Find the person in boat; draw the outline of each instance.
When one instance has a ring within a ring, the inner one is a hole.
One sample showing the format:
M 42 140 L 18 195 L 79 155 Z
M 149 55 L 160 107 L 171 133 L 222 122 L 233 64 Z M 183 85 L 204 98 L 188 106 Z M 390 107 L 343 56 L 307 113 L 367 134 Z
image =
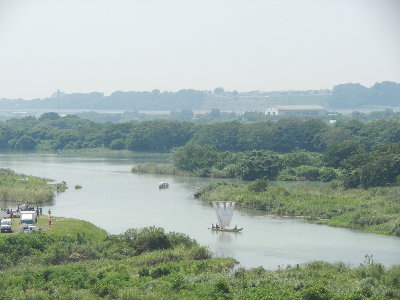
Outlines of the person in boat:
M 237 229 L 237 225 L 236 223 L 234 229 Z
M 217 222 L 216 227 L 218 230 L 220 227 Z
M 215 227 L 213 223 L 212 222 L 212 227 L 214 230 Z

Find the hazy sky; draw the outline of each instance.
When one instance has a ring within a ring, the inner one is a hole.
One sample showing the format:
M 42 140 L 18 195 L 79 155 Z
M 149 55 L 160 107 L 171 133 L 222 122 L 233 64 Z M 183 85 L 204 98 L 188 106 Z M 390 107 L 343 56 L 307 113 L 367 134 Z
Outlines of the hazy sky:
M 177 91 L 181 89 L 214 90 L 217 86 L 229 91 L 312 89 L 331 88 L 335 85 L 350 82 L 370 87 L 376 82 L 393 81 L 400 83 L 400 0 L 394 0 L 200 0 L 0 0 L 0 98 L 46 98 L 58 89 L 67 93 L 98 91 L 108 95 L 115 91 L 149 91 L 156 89 L 163 91 Z

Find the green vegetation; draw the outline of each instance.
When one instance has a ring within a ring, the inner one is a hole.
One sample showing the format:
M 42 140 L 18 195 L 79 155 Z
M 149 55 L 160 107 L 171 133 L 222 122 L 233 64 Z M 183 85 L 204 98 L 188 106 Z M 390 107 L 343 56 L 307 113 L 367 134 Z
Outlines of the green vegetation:
M 182 170 L 180 170 L 176 167 L 171 165 L 159 164 L 147 162 L 147 163 L 142 164 L 138 164 L 131 168 L 131 172 L 134 173 L 139 173 L 160 174 L 177 175 L 182 176 L 190 176 L 193 174 L 192 173 Z
M 41 232 L 0 235 L 0 294 L 2 299 L 197 299 L 351 299 L 394 299 L 400 297 L 400 268 L 394 265 L 389 269 L 373 261 L 372 255 L 366 255 L 364 263 L 355 268 L 340 262 L 332 264 L 318 261 L 294 266 L 278 266 L 278 270 L 266 270 L 261 267 L 248 270 L 240 268 L 232 272 L 232 268 L 237 262 L 230 258 L 212 258 L 207 248 L 198 245 L 196 241 L 184 234 L 172 232 L 166 233 L 162 228 L 152 227 L 131 229 L 120 235 L 107 235 L 106 232 L 87 222 L 72 219 L 56 218 L 50 226 L 43 223 L 47 218 L 42 215 L 38 224 L 43 227 Z
M 0 169 L 0 201 L 18 202 L 22 204 L 36 204 L 51 201 L 54 197 L 54 191 L 64 192 L 67 187 L 65 184 L 60 184 L 58 189 L 56 183 L 52 184 L 48 183 L 54 181 L 30 175 L 18 174 L 11 170 L 7 169 Z
M 359 142 L 365 146 L 367 153 L 376 150 L 381 146 L 389 142 L 395 143 L 400 141 L 400 127 L 399 116 L 392 116 L 386 120 L 380 119 L 366 123 L 362 120 L 354 118 L 344 121 L 334 117 L 339 121 L 334 124 L 328 124 L 326 120 L 315 118 L 304 120 L 298 117 L 282 117 L 274 121 L 264 115 L 266 119 L 255 122 L 250 122 L 242 118 L 234 121 L 227 120 L 223 121 L 217 120 L 200 123 L 173 120 L 131 121 L 114 124 L 109 122 L 103 123 L 90 121 L 73 115 L 61 116 L 55 113 L 46 113 L 37 119 L 32 116 L 16 119 L 12 119 L 0 124 L 0 149 L 19 150 L 44 150 L 48 151 L 105 148 L 112 150 L 122 150 L 156 152 L 168 152 L 177 147 L 181 147 L 190 144 L 204 146 L 208 145 L 213 147 L 219 152 L 229 151 L 234 153 L 256 150 L 267 150 L 282 154 L 298 150 L 322 153 L 330 146 L 346 141 L 352 141 Z
M 309 220 L 321 220 L 317 223 L 348 228 L 359 229 L 370 232 L 391 235 L 400 236 L 400 187 L 371 188 L 367 190 L 351 189 L 346 190 L 337 186 L 337 182 L 332 182 L 325 188 L 302 187 L 295 189 L 288 189 L 283 186 L 266 188 L 265 179 L 256 181 L 249 185 L 232 185 L 225 182 L 212 184 L 203 187 L 198 193 L 203 201 L 235 201 L 239 206 L 265 211 L 269 214 L 281 216 L 300 216 Z
M 348 83 L 335 86 L 332 91 L 332 97 L 329 98 L 328 103 L 330 108 L 355 108 L 367 105 L 375 105 L 398 106 L 400 94 L 400 84 L 393 82 L 385 81 L 381 83 L 375 83 L 371 88 L 367 88 L 357 83 L 356 84 Z
M 291 181 L 318 181 L 329 182 L 336 179 L 346 188 L 366 188 L 381 186 L 398 186 L 400 182 L 400 143 L 387 143 L 371 153 L 366 153 L 364 145 L 356 141 L 344 141 L 344 142 L 329 146 L 323 154 L 300 151 L 279 155 L 269 150 L 257 150 L 235 153 L 225 152 L 219 153 L 214 147 L 189 144 L 173 151 L 171 157 L 172 162 L 177 169 L 189 172 L 195 176 L 202 176 L 240 178 L 244 180 L 254 180 L 266 177 L 270 180 Z

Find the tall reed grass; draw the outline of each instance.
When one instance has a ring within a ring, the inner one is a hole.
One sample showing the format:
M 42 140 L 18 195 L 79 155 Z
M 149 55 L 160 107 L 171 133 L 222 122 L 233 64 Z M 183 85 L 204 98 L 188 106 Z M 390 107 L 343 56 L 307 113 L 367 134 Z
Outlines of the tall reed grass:
M 23 204 L 36 204 L 51 201 L 54 197 L 54 193 L 57 189 L 56 184 L 47 184 L 53 180 L 22 174 L 18 174 L 9 169 L 0 169 L 0 201 L 17 202 Z M 63 191 L 67 188 L 65 184 L 58 189 L 58 191 Z
M 204 201 L 235 201 L 239 206 L 265 211 L 269 214 L 285 216 L 301 216 L 310 220 L 318 220 L 322 224 L 359 229 L 371 232 L 400 236 L 400 202 L 397 196 L 400 192 L 400 187 L 373 188 L 368 190 L 358 189 L 347 190 L 341 189 L 332 189 L 331 187 L 319 188 L 305 186 L 289 190 L 283 186 L 275 187 L 269 187 L 266 191 L 258 193 L 252 191 L 245 185 L 235 185 L 224 183 L 206 185 L 198 192 Z
M 193 176 L 193 174 L 189 172 L 180 170 L 172 165 L 159 164 L 148 162 L 143 164 L 138 164 L 132 167 L 131 170 L 132 173 L 140 173 L 157 174 L 170 175 L 189 176 Z

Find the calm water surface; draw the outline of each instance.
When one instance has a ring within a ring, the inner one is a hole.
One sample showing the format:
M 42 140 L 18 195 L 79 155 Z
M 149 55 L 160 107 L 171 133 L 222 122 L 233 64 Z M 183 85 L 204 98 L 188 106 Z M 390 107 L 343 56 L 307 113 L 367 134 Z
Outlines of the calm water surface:
M 9 168 L 19 173 L 67 181 L 69 188 L 65 193 L 58 194 L 54 201 L 43 206 L 44 212 L 51 208 L 52 215 L 86 220 L 104 229 L 111 234 L 120 234 L 130 228 L 137 228 L 155 225 L 169 231 L 182 232 L 197 240 L 201 245 L 209 246 L 216 257 L 232 257 L 238 260 L 241 266 L 248 268 L 262 266 L 269 269 L 288 264 L 292 265 L 317 260 L 332 262 L 344 261 L 356 266 L 364 261 L 364 256 L 372 254 L 375 261 L 383 263 L 387 267 L 400 263 L 400 238 L 376 235 L 345 229 L 318 225 L 295 218 L 273 218 L 266 216 L 264 212 L 235 208 L 232 222 L 245 229 L 239 233 L 211 232 L 208 228 L 217 220 L 212 206 L 194 198 L 193 193 L 203 184 L 220 180 L 207 178 L 186 178 L 175 176 L 162 176 L 130 173 L 130 169 L 134 164 L 150 161 L 167 164 L 168 155 L 152 154 L 87 154 L 65 153 L 61 156 L 56 153 L 12 152 L 0 152 L 0 167 Z M 158 190 L 159 181 L 166 181 L 170 183 L 170 189 Z M 0 203 L 3 207 L 16 208 L 16 204 Z M 83 188 L 75 191 L 74 186 L 79 184 Z

